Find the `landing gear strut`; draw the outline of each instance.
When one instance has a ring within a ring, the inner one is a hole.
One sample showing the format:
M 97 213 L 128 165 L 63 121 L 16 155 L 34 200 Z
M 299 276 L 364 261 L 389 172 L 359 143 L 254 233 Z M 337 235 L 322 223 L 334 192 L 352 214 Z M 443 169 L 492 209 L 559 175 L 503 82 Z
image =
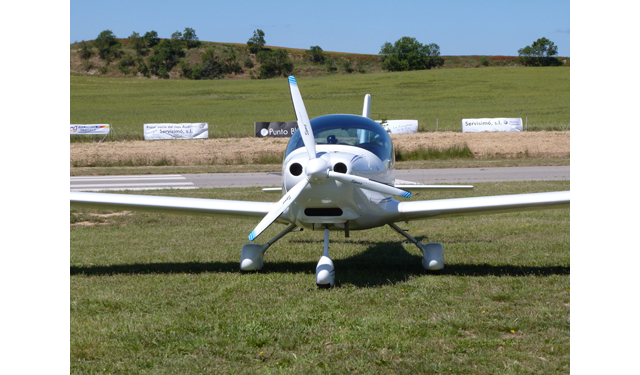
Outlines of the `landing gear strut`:
M 323 255 L 320 259 L 317 265 L 316 270 L 316 283 L 319 288 L 330 288 L 334 286 L 335 276 L 335 269 L 332 261 L 329 257 L 329 230 L 327 225 L 324 231 L 324 248 Z
M 295 224 L 291 224 L 285 229 L 265 244 L 263 245 L 252 243 L 247 244 L 242 247 L 241 256 L 240 269 L 243 271 L 256 271 L 262 269 L 264 264 L 263 258 L 264 254 L 269 247 L 285 235 L 293 230 L 296 226 Z
M 424 268 L 429 271 L 437 271 L 444 268 L 444 253 L 442 244 L 433 242 L 425 244 L 421 243 L 394 224 L 392 223 L 388 225 L 413 243 L 422 251 L 423 255 L 422 264 Z

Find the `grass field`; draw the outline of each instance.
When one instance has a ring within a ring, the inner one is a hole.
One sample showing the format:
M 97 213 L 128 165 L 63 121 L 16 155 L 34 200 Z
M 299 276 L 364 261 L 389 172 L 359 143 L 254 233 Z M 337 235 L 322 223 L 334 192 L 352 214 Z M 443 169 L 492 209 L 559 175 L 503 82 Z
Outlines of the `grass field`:
M 322 252 L 322 232 L 294 232 L 268 249 L 263 272 L 243 274 L 239 272 L 239 252 L 256 221 L 142 213 L 104 217 L 93 215 L 101 212 L 72 210 L 71 222 L 89 224 L 70 227 L 71 247 L 71 373 L 531 373 L 569 373 L 570 299 L 569 209 L 550 210 L 412 222 L 400 225 L 419 240 L 444 243 L 446 267 L 440 275 L 427 275 L 422 269 L 420 251 L 389 228 L 352 233 L 349 239 L 336 232 L 331 235 L 331 254 L 336 266 L 336 288 L 318 291 L 314 283 L 315 266 Z M 568 190 L 569 181 L 555 182 L 492 183 L 477 184 L 472 192 L 443 192 L 414 195 L 417 200 L 425 199 Z M 273 197 L 254 188 L 148 192 L 144 194 L 272 201 Z M 274 226 L 261 236 L 262 243 L 282 229 Z
M 372 94 L 371 118 L 376 119 L 418 119 L 421 131 L 435 131 L 438 119 L 438 130 L 461 131 L 461 118 L 506 117 L 520 117 L 528 122 L 528 130 L 565 130 L 570 122 L 570 67 L 546 68 L 493 67 L 478 69 L 446 69 L 393 73 L 361 74 L 302 78 L 298 81 L 310 118 L 331 113 L 348 113 L 361 114 L 365 94 Z M 143 123 L 208 122 L 210 127 L 209 137 L 253 136 L 253 123 L 257 121 L 296 121 L 286 78 L 266 80 L 215 80 L 211 81 L 157 80 L 126 78 L 106 78 L 70 76 L 70 120 L 76 124 L 112 123 L 119 139 L 142 139 Z M 74 136 L 71 141 L 83 141 L 91 138 Z

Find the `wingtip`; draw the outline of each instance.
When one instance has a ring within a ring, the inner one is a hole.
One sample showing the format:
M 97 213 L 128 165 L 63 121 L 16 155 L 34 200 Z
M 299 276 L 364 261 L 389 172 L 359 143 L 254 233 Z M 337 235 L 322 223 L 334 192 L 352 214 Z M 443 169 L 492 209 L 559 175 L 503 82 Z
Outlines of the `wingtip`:
M 412 192 L 405 191 L 402 195 L 402 197 L 406 198 L 410 198 L 412 194 L 410 193 Z
M 248 237 L 249 240 L 252 241 L 254 240 L 256 236 L 255 235 L 255 231 L 252 231 Z
M 297 83 L 294 76 L 289 76 L 288 79 L 290 84 L 295 85 L 297 85 Z

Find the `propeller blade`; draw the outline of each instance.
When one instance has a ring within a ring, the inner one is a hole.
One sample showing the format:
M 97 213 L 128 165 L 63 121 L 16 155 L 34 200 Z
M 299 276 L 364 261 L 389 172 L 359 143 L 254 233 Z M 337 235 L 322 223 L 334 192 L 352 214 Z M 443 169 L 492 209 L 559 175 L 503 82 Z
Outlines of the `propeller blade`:
M 316 158 L 316 154 L 315 141 L 310 122 L 296 81 L 294 76 L 288 76 L 291 95 L 298 123 L 299 131 L 301 132 L 302 138 L 310 159 Z
M 251 242 L 256 238 L 278 218 L 290 205 L 297 197 L 309 182 L 306 178 L 298 183 L 281 198 L 275 206 L 260 222 L 251 233 L 248 237 Z
M 407 198 L 411 197 L 411 193 L 376 181 L 354 175 L 339 173 L 333 171 L 329 171 L 327 176 L 346 184 L 350 184 L 354 186 L 384 194 L 388 194 Z

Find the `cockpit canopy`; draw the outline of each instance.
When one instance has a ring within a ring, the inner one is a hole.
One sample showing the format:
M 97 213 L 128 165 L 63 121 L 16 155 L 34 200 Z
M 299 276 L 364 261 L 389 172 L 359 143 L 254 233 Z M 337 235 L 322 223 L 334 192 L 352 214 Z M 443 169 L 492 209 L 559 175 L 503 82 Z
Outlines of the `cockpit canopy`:
M 310 121 L 315 139 L 316 145 L 332 144 L 353 146 L 362 148 L 374 154 L 383 161 L 389 161 L 393 164 L 395 159 L 391 140 L 384 128 L 374 121 L 365 117 L 354 115 L 326 115 L 315 118 Z M 287 148 L 285 158 L 293 151 L 304 146 L 300 132 L 296 131 L 292 136 Z

